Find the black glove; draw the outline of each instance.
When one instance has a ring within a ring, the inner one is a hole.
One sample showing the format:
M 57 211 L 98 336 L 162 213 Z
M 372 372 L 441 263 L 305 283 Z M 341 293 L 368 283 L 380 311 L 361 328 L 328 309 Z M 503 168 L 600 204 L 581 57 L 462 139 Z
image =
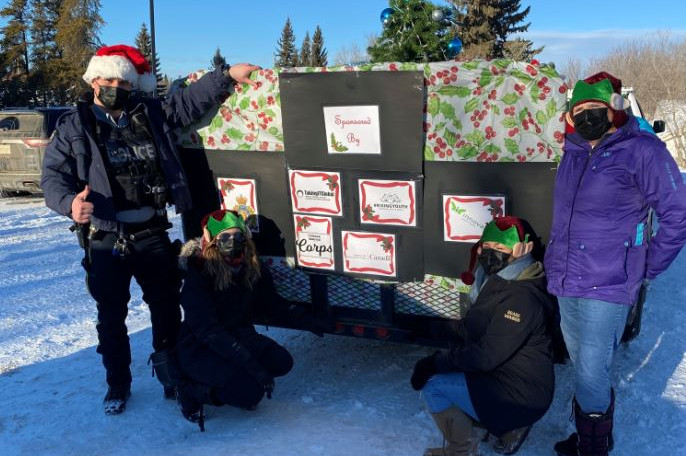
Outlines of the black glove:
M 413 373 L 410 381 L 413 389 L 417 391 L 421 390 L 432 376 L 437 373 L 436 358 L 439 352 L 436 353 L 421 359 L 415 365 Z
M 264 390 L 266 395 L 270 400 L 274 389 L 274 380 L 272 376 L 256 361 L 253 359 L 245 364 L 244 368 L 258 383 Z

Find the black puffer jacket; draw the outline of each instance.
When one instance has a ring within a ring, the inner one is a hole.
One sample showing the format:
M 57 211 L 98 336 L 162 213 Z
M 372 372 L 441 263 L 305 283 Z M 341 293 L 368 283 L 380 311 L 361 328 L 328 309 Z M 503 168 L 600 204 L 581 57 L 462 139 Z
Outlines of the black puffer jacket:
M 556 307 L 554 299 L 546 291 L 546 282 L 541 263 L 534 263 L 521 274 L 518 280 L 510 281 L 493 274 L 481 290 L 476 301 L 467 314 L 454 328 L 454 348 L 438 355 L 436 362 L 439 372 L 464 372 L 474 408 L 481 422 L 495 435 L 500 435 L 513 429 L 533 424 L 545 414 L 552 401 L 554 390 L 554 376 L 551 338 L 549 328 Z
M 233 373 L 242 368 L 255 357 L 259 356 L 263 346 L 252 323 L 255 319 L 267 322 L 272 321 L 287 325 L 309 328 L 316 319 L 302 307 L 282 298 L 275 290 L 272 278 L 267 267 L 263 268 L 261 277 L 250 289 L 238 283 L 222 291 L 215 291 L 212 278 L 203 272 L 200 256 L 200 240 L 191 240 L 183 246 L 179 262 L 184 275 L 184 283 L 181 295 L 181 304 L 184 310 L 184 319 L 175 353 L 176 359 L 182 372 L 196 381 L 209 386 L 223 386 Z

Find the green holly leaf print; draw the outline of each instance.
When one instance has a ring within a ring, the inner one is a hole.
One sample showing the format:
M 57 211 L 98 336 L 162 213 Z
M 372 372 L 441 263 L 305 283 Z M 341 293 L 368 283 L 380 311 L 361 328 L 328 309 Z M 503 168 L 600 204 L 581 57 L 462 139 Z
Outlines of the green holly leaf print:
M 267 104 L 266 99 L 264 95 L 260 95 L 257 101 L 259 109 L 260 108 L 264 108 Z
M 425 144 L 424 151 L 424 160 L 429 161 L 433 161 L 435 157 L 434 158 L 434 153 L 430 146 L 426 145 Z
M 429 98 L 427 106 L 427 111 L 431 116 L 435 116 L 438 114 L 440 107 L 440 102 L 438 98 L 439 97 L 433 96 Z
M 244 135 L 243 134 L 239 129 L 235 128 L 230 128 L 225 131 L 225 132 L 231 139 L 238 140 L 242 140 Z
M 518 119 L 520 123 L 525 119 L 527 118 L 528 114 L 528 108 L 523 108 L 518 114 Z
M 467 145 L 458 149 L 457 152 L 458 156 L 459 156 L 465 159 L 470 159 L 478 155 L 479 151 L 480 150 L 472 145 Z
M 240 143 L 236 148 L 236 150 L 252 150 L 252 148 L 251 144 L 245 143 Z
M 537 121 L 540 125 L 544 125 L 547 121 L 548 119 L 546 115 L 542 110 L 538 110 L 535 116 Z
M 515 77 L 526 84 L 528 84 L 533 81 L 533 78 L 528 74 L 518 69 L 512 69 L 514 70 L 510 71 L 510 75 Z
M 446 119 L 452 119 L 456 118 L 455 108 L 454 108 L 453 104 L 449 103 L 441 103 L 440 107 L 440 111 Z
M 482 87 L 485 87 L 492 83 L 493 75 L 490 70 L 491 69 L 484 68 L 482 71 L 479 81 L 479 85 Z
M 537 85 L 532 85 L 530 88 L 530 92 L 531 100 L 535 103 L 539 101 L 540 89 Z
M 496 154 L 500 155 L 501 151 L 500 147 L 497 146 L 493 144 L 487 144 L 483 149 L 483 151 L 487 152 L 489 155 Z
M 449 130 L 445 130 L 443 134 L 443 138 L 450 148 L 451 147 L 456 143 L 456 134 Z
M 480 63 L 478 61 L 474 60 L 471 61 L 468 61 L 466 62 L 462 65 L 464 69 L 471 70 L 477 69 Z
M 463 127 L 463 125 L 460 119 L 456 118 L 454 118 L 452 123 L 453 127 L 455 130 L 456 131 L 461 131 Z
M 502 102 L 507 105 L 512 105 L 516 104 L 520 97 L 517 95 L 513 93 L 508 93 L 502 98 Z
M 474 111 L 480 104 L 480 100 L 477 98 L 472 98 L 466 103 L 464 108 L 464 112 L 467 113 Z
M 550 100 L 546 106 L 546 115 L 548 119 L 553 119 L 557 116 L 558 112 L 557 106 L 554 100 Z
M 403 62 L 402 64 L 401 62 L 400 69 L 402 71 L 416 71 L 418 68 L 416 63 L 408 62 Z
M 475 130 L 465 136 L 466 139 L 471 142 L 477 147 L 479 147 L 484 144 L 485 140 L 485 136 L 483 132 L 479 130 Z
M 511 117 L 507 116 L 509 117 L 504 118 L 502 122 L 503 126 L 509 129 L 516 127 L 519 123 L 515 118 Z
M 508 67 L 512 62 L 512 60 L 510 59 L 498 59 L 493 62 L 493 63 L 496 67 L 500 69 L 504 69 Z
M 443 96 L 456 96 L 462 98 L 471 96 L 471 91 L 468 87 L 460 86 L 446 86 L 440 87 L 437 91 L 437 93 Z
M 512 139 L 508 138 L 505 138 L 504 143 L 506 148 L 510 154 L 515 155 L 519 153 L 520 151 L 518 143 Z
M 247 109 L 250 105 L 250 101 L 249 98 L 244 98 L 240 101 L 239 106 L 239 107 L 242 111 L 243 110 Z
M 220 116 L 215 116 L 212 120 L 209 126 L 209 133 L 212 133 L 223 125 L 223 118 Z

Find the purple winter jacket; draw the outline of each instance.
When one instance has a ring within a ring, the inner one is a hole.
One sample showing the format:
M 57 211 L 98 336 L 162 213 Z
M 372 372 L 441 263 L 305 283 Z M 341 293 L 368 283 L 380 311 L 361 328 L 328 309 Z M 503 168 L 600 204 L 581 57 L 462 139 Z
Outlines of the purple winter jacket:
M 545 256 L 545 268 L 548 281 L 548 292 L 558 296 L 591 298 L 628 305 L 635 303 L 643 278 L 653 279 L 667 268 L 677 255 L 686 241 L 686 189 L 678 168 L 662 141 L 654 135 L 640 130 L 636 119 L 630 118 L 627 124 L 605 138 L 592 150 L 588 142 L 575 133 L 566 135 L 564 154 L 556 175 L 552 230 Z M 646 222 L 650 206 L 654 209 L 659 220 L 658 234 L 647 244 L 648 229 Z

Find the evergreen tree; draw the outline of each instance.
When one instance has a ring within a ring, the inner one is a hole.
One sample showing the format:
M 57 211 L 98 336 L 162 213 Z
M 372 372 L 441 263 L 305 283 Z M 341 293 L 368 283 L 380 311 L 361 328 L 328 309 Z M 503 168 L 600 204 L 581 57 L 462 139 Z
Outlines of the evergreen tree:
M 328 60 L 326 48 L 324 46 L 324 40 L 321 28 L 317 25 L 312 39 L 311 52 L 310 50 L 311 58 L 311 66 L 320 67 L 324 67 L 328 65 Z
M 60 91 L 55 78 L 56 69 L 55 62 L 61 57 L 55 39 L 55 31 L 61 0 L 31 0 L 31 17 L 30 34 L 32 39 L 31 54 L 30 60 L 32 65 L 31 78 L 37 90 L 37 96 L 43 106 L 56 103 L 55 93 Z
M 446 59 L 445 50 L 449 41 L 452 37 L 446 24 L 432 19 L 432 13 L 437 7 L 429 1 L 417 0 L 390 0 L 389 5 L 393 12 L 385 23 L 383 32 L 376 42 L 367 49 L 372 62 L 386 62 L 390 61 L 415 62 L 441 61 Z
M 10 77 L 18 76 L 22 75 L 27 76 L 29 72 L 29 61 L 28 38 L 29 27 L 28 0 L 10 0 L 12 1 L 0 10 L 0 17 L 6 19 L 7 24 L 0 29 L 2 36 L 0 43 L 4 52 L 0 57 L 2 66 L 4 66 Z
M 312 61 L 312 52 L 310 39 L 309 32 L 307 32 L 301 46 L 299 59 L 298 64 L 300 66 L 313 66 Z
M 456 30 L 464 46 L 462 57 L 467 58 L 512 58 L 516 60 L 529 60 L 543 48 L 533 49 L 531 41 L 520 38 L 508 40 L 510 35 L 527 31 L 531 23 L 523 23 L 530 10 L 529 6 L 520 12 L 521 4 L 520 0 L 451 0 L 459 12 L 457 19 L 461 24 Z
M 297 66 L 298 60 L 298 52 L 295 46 L 295 37 L 291 23 L 290 18 L 287 19 L 280 37 L 277 42 L 277 49 L 274 62 L 275 67 L 292 67 Z
M 499 0 L 452 0 L 458 12 L 456 19 L 460 24 L 456 31 L 463 44 L 463 49 L 460 57 L 467 59 L 482 58 L 490 58 L 493 54 L 496 44 L 496 35 L 492 25 L 497 19 L 499 11 L 497 5 Z
M 80 81 L 90 59 L 101 43 L 97 34 L 104 23 L 99 13 L 100 5 L 100 0 L 62 0 L 59 16 L 56 26 L 56 40 L 61 56 L 58 63 L 58 70 L 59 82 L 62 87 L 68 87 L 67 92 L 63 93 L 64 102 L 77 100 L 83 85 L 73 87 Z
M 211 61 L 210 62 L 211 64 L 210 69 L 214 69 L 227 64 L 226 59 L 222 55 L 220 51 L 220 48 L 218 47 Z
M 152 38 L 148 31 L 146 24 L 143 22 L 135 40 L 135 45 L 146 58 L 151 65 L 157 81 L 157 93 L 160 95 L 163 83 L 163 79 L 160 68 L 160 61 L 157 52 L 155 52 L 155 59 L 152 58 Z

